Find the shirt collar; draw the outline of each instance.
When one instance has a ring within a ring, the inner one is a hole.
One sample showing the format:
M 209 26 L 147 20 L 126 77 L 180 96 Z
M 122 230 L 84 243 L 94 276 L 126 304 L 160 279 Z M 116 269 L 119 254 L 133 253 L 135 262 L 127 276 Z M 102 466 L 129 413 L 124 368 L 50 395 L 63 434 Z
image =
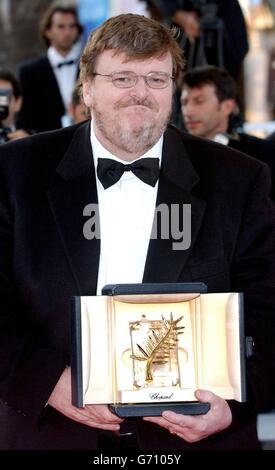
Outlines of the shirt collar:
M 228 145 L 229 143 L 230 137 L 225 133 L 219 133 L 215 135 L 215 136 L 212 140 L 216 142 L 224 145 Z
M 76 53 L 75 52 L 75 48 L 73 47 L 66 56 L 62 56 L 54 47 L 50 46 L 48 49 L 47 54 L 48 59 L 50 63 L 53 68 L 57 67 L 58 64 L 65 61 L 72 60 L 77 61 Z

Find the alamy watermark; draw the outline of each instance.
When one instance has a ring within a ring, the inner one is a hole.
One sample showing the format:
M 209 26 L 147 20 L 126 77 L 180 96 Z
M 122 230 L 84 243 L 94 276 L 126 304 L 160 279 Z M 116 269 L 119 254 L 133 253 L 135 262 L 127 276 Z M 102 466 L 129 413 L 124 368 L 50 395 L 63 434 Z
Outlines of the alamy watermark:
M 150 239 L 172 240 L 172 250 L 187 250 L 191 244 L 191 204 L 174 204 L 168 205 L 163 203 L 156 207 L 155 214 Z M 86 240 L 100 239 L 100 220 L 98 204 L 92 204 L 92 203 L 85 206 L 83 212 L 83 217 L 89 217 L 83 226 L 83 234 Z

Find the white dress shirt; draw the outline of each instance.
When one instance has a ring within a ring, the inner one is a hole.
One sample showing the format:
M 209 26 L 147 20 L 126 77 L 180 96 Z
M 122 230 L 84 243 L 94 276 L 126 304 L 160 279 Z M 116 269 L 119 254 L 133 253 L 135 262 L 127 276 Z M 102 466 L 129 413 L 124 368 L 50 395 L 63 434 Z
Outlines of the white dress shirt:
M 124 173 L 119 181 L 105 190 L 96 176 L 99 207 L 101 241 L 100 257 L 97 290 L 97 295 L 101 294 L 102 287 L 107 284 L 126 283 L 142 283 L 146 258 L 155 211 L 158 181 L 154 188 L 143 182 L 130 171 Z M 96 137 L 91 124 L 91 140 L 94 162 L 96 171 L 98 158 L 110 158 L 125 164 L 126 162 L 115 157 L 102 146 Z M 140 158 L 157 158 L 161 160 L 163 137 L 161 137 L 154 147 Z
M 68 113 L 68 108 L 72 98 L 72 93 L 75 86 L 78 66 L 79 52 L 79 46 L 75 45 L 66 56 L 63 56 L 58 53 L 56 49 L 51 46 L 47 52 L 48 59 L 53 69 L 59 88 L 65 110 L 65 114 L 61 119 L 62 123 L 62 127 L 66 127 L 72 123 Z M 74 60 L 75 64 L 63 66 L 58 69 L 58 64 L 69 60 Z
M 224 145 L 228 145 L 229 144 L 230 136 L 225 133 L 217 133 L 212 140 L 216 142 Z

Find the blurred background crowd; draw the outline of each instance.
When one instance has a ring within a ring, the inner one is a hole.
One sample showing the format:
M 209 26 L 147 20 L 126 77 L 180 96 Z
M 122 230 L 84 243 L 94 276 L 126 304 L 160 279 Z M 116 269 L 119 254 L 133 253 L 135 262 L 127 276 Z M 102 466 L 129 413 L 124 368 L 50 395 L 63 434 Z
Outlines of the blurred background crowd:
M 72 91 L 77 71 L 77 61 L 89 33 L 107 18 L 120 13 L 130 12 L 143 14 L 179 28 L 179 39 L 186 57 L 186 66 L 185 71 L 198 66 L 213 65 L 226 69 L 236 82 L 237 92 L 237 107 L 235 111 L 235 123 L 248 133 L 263 137 L 269 136 L 275 129 L 275 0 L 100 0 L 60 0 L 53 2 L 46 0 L 0 0 L 0 31 L 1 35 L 0 58 L 0 71 L 11 73 L 19 82 L 22 103 L 17 105 L 16 114 L 20 116 L 19 124 L 24 126 L 29 133 L 67 125 L 73 121 L 72 110 Z M 36 94 L 41 99 L 42 88 L 46 86 L 46 80 L 51 91 L 43 97 L 55 102 L 50 109 L 52 122 L 46 122 L 46 117 L 40 119 L 43 102 L 37 102 Z M 173 120 L 180 127 L 184 127 L 180 106 L 181 84 L 178 83 Z M 51 18 L 49 9 L 53 4 L 58 7 L 75 8 L 77 16 L 70 12 L 61 18 L 58 13 Z M 60 57 L 75 63 L 55 69 Z M 70 24 L 65 24 L 61 32 L 59 22 L 66 18 L 66 23 L 75 22 L 77 26 L 69 30 Z M 37 58 L 50 60 L 51 70 L 44 74 L 48 62 L 37 63 Z M 63 48 L 59 57 L 54 51 Z M 60 115 L 57 120 L 54 116 L 55 112 Z M 54 85 L 57 80 L 58 90 Z M 0 82 L 1 89 L 5 86 Z

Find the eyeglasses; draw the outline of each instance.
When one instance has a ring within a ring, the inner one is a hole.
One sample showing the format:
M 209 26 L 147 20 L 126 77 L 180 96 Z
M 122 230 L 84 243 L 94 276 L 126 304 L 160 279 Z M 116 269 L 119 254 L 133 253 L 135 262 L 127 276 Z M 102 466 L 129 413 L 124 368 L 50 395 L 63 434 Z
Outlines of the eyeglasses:
M 134 87 L 137 83 L 139 78 L 142 77 L 147 85 L 151 88 L 156 89 L 163 89 L 167 87 L 170 81 L 170 80 L 174 80 L 174 76 L 170 76 L 168 73 L 162 72 L 151 72 L 146 75 L 137 75 L 136 73 L 129 71 L 124 72 L 114 72 L 108 75 L 106 74 L 94 73 L 91 75 L 98 76 L 109 77 L 114 85 L 118 88 L 129 88 Z

